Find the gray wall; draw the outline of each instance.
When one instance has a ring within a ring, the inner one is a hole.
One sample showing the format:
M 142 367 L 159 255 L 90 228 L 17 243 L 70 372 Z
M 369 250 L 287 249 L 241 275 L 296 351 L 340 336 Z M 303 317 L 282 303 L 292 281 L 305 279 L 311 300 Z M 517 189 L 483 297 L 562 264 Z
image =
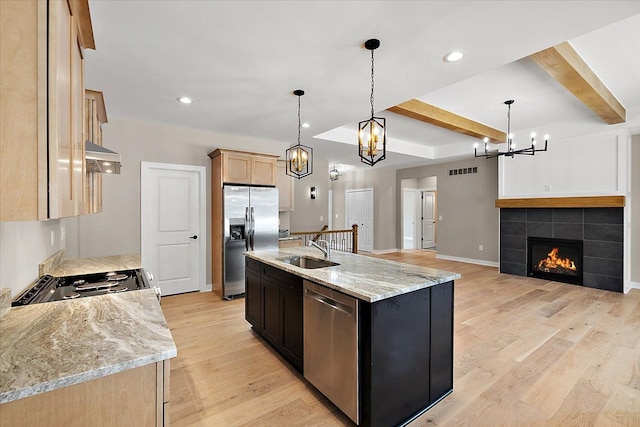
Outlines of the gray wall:
M 401 218 L 401 198 L 400 181 L 405 179 L 437 176 L 437 216 L 442 216 L 442 220 L 437 221 L 437 236 L 438 254 L 494 262 L 498 262 L 498 210 L 494 205 L 498 194 L 497 159 L 472 158 L 468 160 L 397 170 L 397 187 L 395 208 L 397 217 Z M 449 169 L 477 167 L 479 173 L 449 176 Z M 396 224 L 396 246 L 401 247 L 402 230 L 400 220 Z M 479 251 L 479 245 L 483 245 L 483 251 Z
M 141 161 L 202 166 L 207 167 L 206 214 L 207 218 L 206 245 L 206 276 L 207 284 L 211 284 L 211 198 L 210 159 L 207 154 L 217 148 L 224 148 L 272 154 L 283 154 L 286 148 L 284 144 L 192 129 L 164 125 L 157 123 L 110 118 L 110 122 L 103 126 L 103 139 L 105 147 L 121 153 L 123 166 L 121 175 L 105 176 L 103 180 L 103 213 L 82 216 L 77 219 L 78 256 L 85 257 L 119 254 L 140 253 L 140 165 Z
M 640 284 L 640 250 L 640 135 L 633 135 L 631 146 L 632 151 L 631 172 L 631 258 L 631 281 Z
M 294 211 L 289 214 L 289 229 L 293 232 L 318 231 L 324 226 L 328 224 L 328 191 L 330 187 L 330 180 L 328 174 L 329 167 L 327 162 L 318 159 L 314 159 L 313 173 L 310 175 L 301 179 L 294 179 Z M 310 188 L 316 186 L 317 195 L 316 199 L 310 199 Z
M 399 248 L 396 244 L 396 219 L 401 212 L 396 210 L 394 203 L 396 196 L 396 173 L 394 169 L 377 167 L 342 173 L 338 181 L 332 182 L 333 198 L 333 229 L 346 229 L 351 228 L 351 224 L 345 224 L 345 215 L 346 211 L 345 200 L 346 190 L 368 188 L 374 188 L 374 227 L 373 246 L 374 250 L 383 250 Z
M 48 258 L 59 250 L 65 248 L 65 242 L 62 238 L 63 230 L 67 234 L 66 219 L 37 222 L 0 222 L 0 288 L 11 288 L 13 298 L 39 277 L 38 270 L 38 264 Z M 53 242 L 50 240 L 53 234 Z

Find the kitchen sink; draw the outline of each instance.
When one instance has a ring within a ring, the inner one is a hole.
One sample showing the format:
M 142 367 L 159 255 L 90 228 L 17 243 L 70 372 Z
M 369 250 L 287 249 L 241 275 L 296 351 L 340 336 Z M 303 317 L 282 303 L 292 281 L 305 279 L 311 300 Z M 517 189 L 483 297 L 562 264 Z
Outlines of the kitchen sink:
M 331 261 L 314 258 L 306 256 L 290 256 L 292 257 L 279 258 L 278 260 L 292 265 L 307 269 L 313 269 L 322 268 L 340 265 L 340 264 Z

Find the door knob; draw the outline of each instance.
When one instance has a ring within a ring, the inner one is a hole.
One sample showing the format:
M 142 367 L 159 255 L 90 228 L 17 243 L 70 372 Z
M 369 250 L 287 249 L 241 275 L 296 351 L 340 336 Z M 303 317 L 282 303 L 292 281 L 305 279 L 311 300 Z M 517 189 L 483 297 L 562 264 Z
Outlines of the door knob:
M 194 235 L 188 238 L 195 240 L 199 237 L 196 235 Z

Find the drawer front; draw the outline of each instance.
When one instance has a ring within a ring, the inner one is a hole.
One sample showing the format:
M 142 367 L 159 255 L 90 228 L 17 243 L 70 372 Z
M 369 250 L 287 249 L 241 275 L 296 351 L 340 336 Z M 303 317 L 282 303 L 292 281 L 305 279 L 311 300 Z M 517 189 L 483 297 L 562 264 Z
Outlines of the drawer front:
M 298 277 L 292 274 L 271 266 L 265 265 L 263 263 L 261 271 L 262 275 L 274 280 L 279 283 L 286 283 L 295 281 Z
M 255 271 L 256 273 L 260 273 L 262 263 L 254 259 L 249 257 L 245 257 L 246 261 L 245 264 L 247 269 L 249 269 Z

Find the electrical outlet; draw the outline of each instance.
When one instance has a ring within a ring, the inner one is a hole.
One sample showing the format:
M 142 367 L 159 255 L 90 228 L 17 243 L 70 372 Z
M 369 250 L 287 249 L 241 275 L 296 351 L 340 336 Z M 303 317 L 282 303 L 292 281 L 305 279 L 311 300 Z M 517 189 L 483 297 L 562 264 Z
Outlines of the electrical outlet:
M 483 251 L 483 245 L 479 245 L 479 251 Z
M 439 219 L 440 222 L 441 220 L 442 222 L 443 218 L 440 214 Z
M 55 243 L 55 234 L 54 230 L 51 230 L 50 233 L 50 245 L 53 247 Z
M 547 184 L 544 187 L 545 192 L 550 192 L 551 190 L 551 185 Z
M 66 235 L 66 231 L 65 227 L 61 227 L 61 234 L 60 239 L 62 243 L 65 239 Z
M 339 214 L 336 213 L 335 216 L 336 220 L 339 216 Z
M 320 216 L 320 220 L 321 222 L 325 219 L 324 218 L 323 216 Z

